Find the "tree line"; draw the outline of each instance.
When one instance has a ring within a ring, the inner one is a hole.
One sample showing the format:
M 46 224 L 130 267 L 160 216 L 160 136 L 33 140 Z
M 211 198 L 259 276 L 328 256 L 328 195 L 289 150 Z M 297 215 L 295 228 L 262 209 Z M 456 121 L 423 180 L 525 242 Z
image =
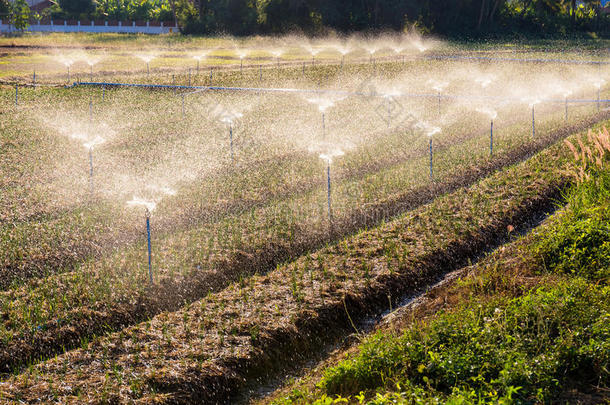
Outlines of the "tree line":
M 192 34 L 225 34 L 238 35 L 286 33 L 297 30 L 309 34 L 325 33 L 328 29 L 346 33 L 362 31 L 402 30 L 415 28 L 420 31 L 450 37 L 472 37 L 501 36 L 517 34 L 540 36 L 570 36 L 576 33 L 596 33 L 602 36 L 608 36 L 610 32 L 610 4 L 604 9 L 600 0 L 453 0 L 449 1 L 427 0 L 55 0 L 54 5 L 43 12 L 43 17 L 85 19 L 177 21 L 183 33 Z M 23 16 L 23 0 L 0 0 L 0 13 Z

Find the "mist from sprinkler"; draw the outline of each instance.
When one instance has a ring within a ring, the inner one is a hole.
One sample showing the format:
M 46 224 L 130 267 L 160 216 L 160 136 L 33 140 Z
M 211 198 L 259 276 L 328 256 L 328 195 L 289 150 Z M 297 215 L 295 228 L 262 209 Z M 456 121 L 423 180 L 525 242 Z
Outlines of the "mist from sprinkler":
M 244 75 L 243 74 L 243 62 L 244 58 L 246 58 L 248 53 L 244 50 L 239 50 L 238 49 L 237 54 L 240 60 L 240 74 Z
M 71 72 L 70 70 L 71 66 L 76 62 L 73 59 L 63 56 L 59 58 L 59 62 L 63 64 L 66 68 L 67 69 L 67 73 L 68 83 L 70 83 L 71 79 Z
M 277 67 L 279 70 L 280 64 L 280 60 L 281 58 L 285 52 L 285 51 L 281 49 L 276 49 L 278 50 L 271 50 L 270 52 L 275 58 L 277 63 Z
M 150 76 L 150 62 L 157 57 L 155 56 L 157 55 L 147 54 L 137 54 L 136 56 L 144 62 L 146 63 L 147 75 L 149 78 Z
M 327 201 L 328 217 L 329 225 L 332 232 L 333 227 L 333 223 L 331 191 L 331 172 L 330 168 L 333 160 L 333 158 L 343 156 L 344 152 L 341 150 L 334 150 L 334 151 L 321 154 L 318 157 L 327 162 L 327 171 L 326 169 L 327 176 Z
M 601 99 L 600 95 L 601 91 L 601 87 L 606 83 L 604 79 L 599 79 L 593 82 L 593 84 L 597 90 L 597 111 L 600 112 L 601 106 Z
M 490 121 L 490 142 L 489 146 L 490 150 L 490 156 L 494 155 L 493 154 L 493 138 L 494 120 L 496 119 L 497 115 L 497 111 L 496 111 L 492 109 L 484 108 L 480 108 L 476 110 L 476 111 L 486 115 L 489 117 Z
M 477 75 L 473 80 L 483 88 L 487 88 L 489 85 L 495 81 L 495 75 Z
M 442 82 L 431 79 L 427 82 L 431 87 L 431 88 L 437 92 L 438 104 L 438 112 L 439 118 L 442 114 L 442 108 L 441 104 L 442 94 L 443 90 L 450 84 L 447 82 Z
M 103 59 L 100 57 L 95 57 L 88 55 L 85 59 L 86 63 L 89 65 L 90 69 L 90 82 L 93 82 L 93 67 Z
M 391 104 L 393 99 L 402 95 L 402 93 L 396 89 L 387 92 L 383 92 L 383 93 L 382 97 L 386 100 L 387 108 L 387 124 L 388 130 L 391 126 L 391 121 L 392 117 L 391 112 Z
M 567 123 L 568 120 L 568 107 L 569 103 L 568 102 L 568 98 L 572 93 L 572 91 L 568 90 L 567 90 L 563 92 L 565 107 L 565 113 L 564 118 Z

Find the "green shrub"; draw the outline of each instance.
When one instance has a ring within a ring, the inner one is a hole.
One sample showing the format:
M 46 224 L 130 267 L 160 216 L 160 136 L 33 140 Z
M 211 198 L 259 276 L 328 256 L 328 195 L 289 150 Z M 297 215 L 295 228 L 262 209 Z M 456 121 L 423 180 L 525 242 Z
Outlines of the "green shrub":
M 523 400 L 549 401 L 566 389 L 573 388 L 586 390 L 595 384 L 606 388 L 610 383 L 610 288 L 593 286 L 580 278 L 556 286 L 540 289 L 525 296 L 443 314 L 427 325 L 415 325 L 399 336 L 379 332 L 364 343 L 357 355 L 326 371 L 320 385 L 326 394 L 352 395 L 365 390 L 389 389 L 396 392 L 396 386 L 402 387 L 399 395 L 414 403 L 416 398 L 435 397 L 460 401 L 472 397 L 496 402 L 502 399 L 513 398 Z M 377 397 L 380 403 L 384 403 L 383 395 Z

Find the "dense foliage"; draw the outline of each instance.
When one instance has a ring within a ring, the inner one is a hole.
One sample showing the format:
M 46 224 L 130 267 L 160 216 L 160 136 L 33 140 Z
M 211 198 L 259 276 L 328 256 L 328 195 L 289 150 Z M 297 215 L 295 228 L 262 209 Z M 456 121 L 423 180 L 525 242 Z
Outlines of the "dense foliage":
M 610 315 L 607 310 L 610 306 L 610 288 L 591 285 L 580 278 L 534 291 L 524 296 L 508 300 L 502 299 L 475 308 L 467 307 L 459 311 L 444 314 L 429 324 L 412 327 L 402 335 L 395 336 L 379 333 L 363 345 L 357 356 L 327 371 L 320 385 L 329 394 L 349 394 L 381 387 L 398 388 L 393 393 L 378 397 L 378 403 L 391 403 L 417 399 L 421 401 L 439 400 L 499 402 L 512 400 L 549 402 L 570 388 L 587 389 L 591 385 L 610 386 Z
M 246 35 L 256 33 L 280 33 L 295 30 L 302 30 L 309 33 L 318 33 L 330 29 L 342 32 L 386 30 L 403 30 L 414 27 L 422 31 L 453 37 L 463 37 L 504 35 L 517 33 L 540 36 L 562 36 L 582 32 L 596 32 L 600 35 L 608 35 L 610 31 L 608 8 L 603 9 L 600 0 L 588 0 L 578 3 L 568 0 L 464 0 L 445 2 L 426 0 L 370 0 L 356 1 L 338 0 L 332 1 L 310 0 L 139 0 L 61 0 L 58 5 L 51 8 L 50 13 L 54 18 L 82 18 L 146 20 L 170 20 L 174 18 L 172 7 L 176 8 L 176 17 L 185 33 L 228 33 L 238 35 Z

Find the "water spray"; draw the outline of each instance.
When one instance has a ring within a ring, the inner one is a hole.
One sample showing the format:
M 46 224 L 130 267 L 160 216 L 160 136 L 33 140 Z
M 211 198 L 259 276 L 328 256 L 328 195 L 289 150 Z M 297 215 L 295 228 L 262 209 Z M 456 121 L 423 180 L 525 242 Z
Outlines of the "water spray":
M 148 264 L 149 280 L 151 285 L 155 282 L 153 281 L 152 262 L 152 256 L 151 233 L 150 220 L 152 211 L 156 208 L 156 203 L 138 198 L 134 196 L 133 200 L 127 202 L 128 205 L 139 205 L 144 206 L 145 210 L 145 217 L 147 237 Z
M 332 161 L 334 157 L 338 157 L 344 155 L 344 152 L 340 150 L 337 150 L 332 152 L 324 154 L 320 154 L 319 157 L 324 160 L 325 160 L 327 164 L 327 168 L 326 172 L 327 176 L 327 202 L 328 216 L 329 226 L 332 233 L 333 227 L 332 202 L 331 199 L 331 173 L 330 169 Z
M 597 111 L 600 112 L 601 106 L 601 100 L 600 96 L 601 88 L 605 83 L 605 80 L 601 79 L 598 80 L 593 83 L 597 90 Z
M 438 107 L 438 112 L 439 118 L 442 114 L 442 108 L 441 103 L 442 97 L 442 93 L 443 89 L 449 84 L 446 82 L 439 82 L 432 80 L 431 80 L 427 83 L 431 84 L 432 88 L 437 91 Z

